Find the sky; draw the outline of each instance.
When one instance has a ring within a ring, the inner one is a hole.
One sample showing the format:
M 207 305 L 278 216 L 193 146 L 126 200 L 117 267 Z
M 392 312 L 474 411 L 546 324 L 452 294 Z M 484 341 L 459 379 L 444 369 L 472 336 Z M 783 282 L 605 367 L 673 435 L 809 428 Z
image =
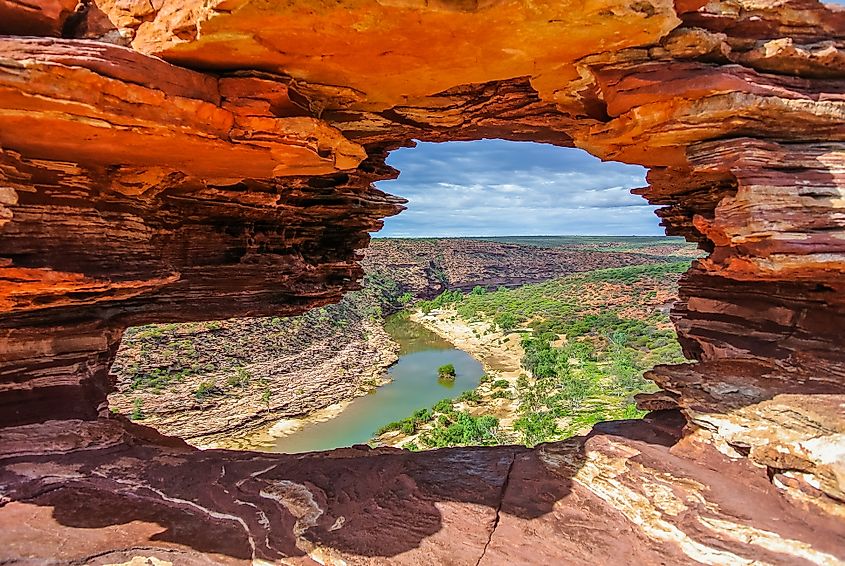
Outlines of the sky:
M 384 237 L 495 236 L 516 235 L 663 235 L 653 208 L 642 197 L 630 194 L 629 189 L 646 186 L 645 168 L 610 162 L 604 163 L 582 150 L 534 143 L 483 140 L 470 142 L 419 143 L 416 148 L 404 148 L 392 152 L 387 162 L 402 172 L 397 180 L 380 182 L 376 185 L 382 190 L 408 199 L 407 210 L 385 221 L 385 229 L 374 235 Z

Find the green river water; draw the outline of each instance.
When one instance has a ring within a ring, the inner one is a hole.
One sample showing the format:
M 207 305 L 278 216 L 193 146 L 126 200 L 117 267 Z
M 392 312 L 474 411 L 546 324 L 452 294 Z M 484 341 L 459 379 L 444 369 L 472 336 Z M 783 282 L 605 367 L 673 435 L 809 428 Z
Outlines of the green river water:
M 326 421 L 310 424 L 301 430 L 275 440 L 271 452 L 296 453 L 331 449 L 365 443 L 372 438 L 376 430 L 385 424 L 406 418 L 416 410 L 432 406 L 441 399 L 455 397 L 478 386 L 483 370 L 481 364 L 469 355 L 400 313 L 386 319 L 385 330 L 400 346 L 400 358 L 388 371 L 392 379 L 390 383 L 377 388 L 372 393 L 355 399 L 336 417 Z M 438 381 L 437 367 L 450 363 L 456 367 L 456 380 L 449 382 Z

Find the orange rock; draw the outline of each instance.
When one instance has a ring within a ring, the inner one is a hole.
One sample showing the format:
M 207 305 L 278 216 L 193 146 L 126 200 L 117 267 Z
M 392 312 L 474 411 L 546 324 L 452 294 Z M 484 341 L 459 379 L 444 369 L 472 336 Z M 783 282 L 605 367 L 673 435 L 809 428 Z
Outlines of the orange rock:
M 250 0 L 96 1 L 69 20 L 69 3 L 0 1 L 1 33 L 64 35 L 79 39 L 0 37 L 0 561 L 45 560 L 131 562 L 151 557 L 201 563 L 275 560 L 360 563 L 483 562 L 596 563 L 835 563 L 843 561 L 842 473 L 845 299 L 845 11 L 810 0 L 525 2 L 514 0 Z M 689 364 L 656 368 L 650 375 L 666 391 L 642 401 L 664 411 L 645 424 L 602 425 L 587 438 L 534 450 L 490 449 L 363 457 L 356 451 L 294 459 L 192 452 L 107 417 L 108 370 L 124 328 L 131 324 L 296 313 L 337 300 L 362 276 L 358 251 L 403 202 L 370 185 L 398 173 L 384 163 L 390 150 L 422 141 L 469 140 L 486 136 L 581 147 L 600 157 L 649 166 L 649 188 L 635 190 L 656 206 L 665 231 L 696 241 L 710 254 L 684 275 L 672 317 Z

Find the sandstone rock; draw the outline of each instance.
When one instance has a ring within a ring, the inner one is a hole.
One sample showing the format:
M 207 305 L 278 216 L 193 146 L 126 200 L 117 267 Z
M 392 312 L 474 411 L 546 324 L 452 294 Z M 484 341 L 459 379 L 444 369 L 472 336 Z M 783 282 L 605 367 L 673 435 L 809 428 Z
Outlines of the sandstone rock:
M 845 138 L 845 11 L 810 0 L 748 0 L 557 3 L 368 0 L 265 2 L 255 0 L 139 2 L 96 1 L 70 24 L 67 3 L 1 3 L 0 70 L 0 422 L 2 560 L 234 562 L 255 559 L 373 562 L 578 561 L 831 564 L 843 561 L 841 386 L 845 383 L 843 205 Z M 348 453 L 291 458 L 156 448 L 143 433 L 107 419 L 108 370 L 124 328 L 133 324 L 296 313 L 337 300 L 361 275 L 357 251 L 402 203 L 370 186 L 397 173 L 383 162 L 391 150 L 421 140 L 477 139 L 482 136 L 579 146 L 600 157 L 649 166 L 649 187 L 637 191 L 657 206 L 666 231 L 698 242 L 709 254 L 683 278 L 674 320 L 691 365 L 656 369 L 652 377 L 678 402 L 685 422 L 609 426 L 574 444 L 540 449 L 455 450 L 428 454 Z M 45 543 L 45 531 L 66 542 L 59 549 Z M 32 33 L 75 37 L 63 40 L 20 37 Z M 132 45 L 132 50 L 80 38 Z
M 644 254 L 626 254 L 568 248 L 550 248 L 462 239 L 445 239 L 398 240 L 387 242 L 374 240 L 361 263 L 369 273 L 386 275 L 401 284 L 403 291 L 409 291 L 418 297 L 432 298 L 448 288 L 469 291 L 478 285 L 492 290 L 502 286 L 510 287 L 540 282 L 582 271 L 663 262 L 667 258 Z
M 117 421 L 66 421 L 1 429 L 0 475 L 5 502 L 0 509 L 0 538 L 5 559 L 109 564 L 152 559 L 178 563 L 250 564 L 257 560 L 305 564 L 419 564 L 423 563 L 490 564 L 701 563 L 720 564 L 752 562 L 833 564 L 844 559 L 845 537 L 840 522 L 821 509 L 806 510 L 779 493 L 761 468 L 723 456 L 706 443 L 677 444 L 683 418 L 667 412 L 657 419 L 601 426 L 588 437 L 529 449 L 518 447 L 448 449 L 416 454 L 394 449 L 354 450 L 292 456 L 197 450 L 136 442 Z
M 44 0 L 37 2 L 28 2 L 20 0 L 1 0 L 0 5 L 0 34 L 44 36 L 61 36 L 66 23 L 77 13 L 78 7 L 82 4 L 76 0 Z

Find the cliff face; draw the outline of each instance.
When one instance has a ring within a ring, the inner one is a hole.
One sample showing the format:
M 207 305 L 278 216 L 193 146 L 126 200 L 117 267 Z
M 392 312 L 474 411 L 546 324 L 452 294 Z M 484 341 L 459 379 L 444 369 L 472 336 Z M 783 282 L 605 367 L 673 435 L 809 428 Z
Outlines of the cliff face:
M 659 0 L 537 4 L 499 0 L 343 0 L 339 2 L 230 0 L 39 2 L 0 1 L 0 67 L 0 482 L 3 559 L 106 562 L 143 555 L 175 560 L 342 559 L 350 563 L 413 560 L 583 562 L 604 556 L 613 561 L 828 563 L 845 560 L 844 482 L 845 288 L 845 12 L 808 0 Z M 439 141 L 482 137 L 531 140 L 583 148 L 600 157 L 649 166 L 649 186 L 639 192 L 660 209 L 666 231 L 699 242 L 709 254 L 684 277 L 674 319 L 691 365 L 657 368 L 652 376 L 666 391 L 640 402 L 667 411 L 647 426 L 604 427 L 586 439 L 531 451 L 459 450 L 399 456 L 348 451 L 298 461 L 233 453 L 202 454 L 107 417 L 108 368 L 126 325 L 296 313 L 338 300 L 362 275 L 356 251 L 402 202 L 373 188 L 371 182 L 396 175 L 384 162 L 387 152 L 417 139 Z M 440 517 L 413 513 L 408 532 L 368 538 L 374 524 L 401 524 L 413 500 Z M 325 495 L 341 476 L 354 496 Z M 208 480 L 207 488 L 178 480 L 183 471 Z M 229 530 L 241 546 L 217 544 Z M 45 532 L 65 545 L 41 546 Z M 325 511 L 334 496 L 344 511 Z M 473 548 L 454 546 L 465 535 Z M 535 554 L 518 551 L 529 540 Z
M 411 292 L 415 297 L 431 299 L 448 289 L 470 290 L 477 286 L 493 289 L 503 286 L 511 287 L 544 281 L 577 272 L 667 261 L 670 255 L 678 253 L 696 254 L 696 250 L 673 247 L 664 251 L 659 249 L 654 253 L 622 253 L 579 248 L 576 244 L 568 248 L 512 244 L 472 239 L 437 239 L 384 240 L 376 239 L 370 245 L 362 263 L 368 273 L 389 278 L 397 282 L 401 292 Z

